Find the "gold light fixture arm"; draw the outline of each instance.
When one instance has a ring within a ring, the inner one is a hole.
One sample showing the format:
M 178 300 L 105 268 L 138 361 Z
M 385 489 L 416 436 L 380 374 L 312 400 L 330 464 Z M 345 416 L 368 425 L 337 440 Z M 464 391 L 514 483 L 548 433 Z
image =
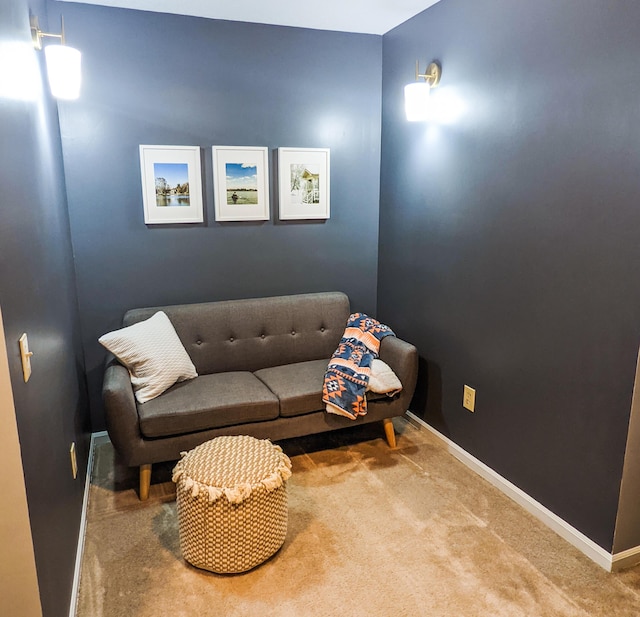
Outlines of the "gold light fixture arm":
M 61 14 L 61 34 L 46 33 L 40 30 L 37 16 L 31 16 L 30 22 L 31 24 L 31 31 L 34 47 L 40 51 L 42 48 L 42 38 L 44 37 L 59 38 L 62 45 L 65 45 L 64 18 Z
M 424 74 L 419 73 L 419 62 L 417 59 L 416 64 L 416 81 L 420 78 L 422 78 L 428 83 L 431 88 L 438 86 L 441 78 L 441 67 L 435 62 L 433 62 L 428 65 Z

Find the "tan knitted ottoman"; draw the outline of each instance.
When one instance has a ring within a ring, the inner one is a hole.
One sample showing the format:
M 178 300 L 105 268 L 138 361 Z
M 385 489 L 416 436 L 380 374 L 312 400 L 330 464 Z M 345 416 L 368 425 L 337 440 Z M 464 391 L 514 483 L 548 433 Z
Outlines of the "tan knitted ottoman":
M 173 469 L 173 480 L 177 485 L 177 503 L 180 544 L 184 558 L 194 566 L 218 573 L 237 573 L 247 571 L 265 561 L 281 547 L 286 536 L 288 512 L 287 507 L 286 481 L 291 475 L 291 462 L 278 446 L 273 445 L 269 440 L 260 440 L 247 436 L 222 436 L 209 441 L 182 455 L 182 459 Z

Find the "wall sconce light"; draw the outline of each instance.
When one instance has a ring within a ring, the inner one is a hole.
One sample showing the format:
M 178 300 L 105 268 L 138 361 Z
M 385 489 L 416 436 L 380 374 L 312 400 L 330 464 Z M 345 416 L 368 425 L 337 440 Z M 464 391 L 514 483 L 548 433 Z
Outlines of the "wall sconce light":
M 37 16 L 31 16 L 31 31 L 34 47 L 39 50 L 43 49 L 42 41 L 43 37 L 60 38 L 60 45 L 49 45 L 44 48 L 48 76 L 51 92 L 54 97 L 61 99 L 77 99 L 80 93 L 81 77 L 81 52 L 65 44 L 64 19 L 61 15 L 61 34 L 53 34 L 44 32 L 40 30 Z
M 420 74 L 419 69 L 419 62 L 416 60 L 416 81 L 405 86 L 404 90 L 405 110 L 406 116 L 408 121 L 424 121 L 428 120 L 429 112 L 429 99 L 431 89 L 438 85 L 441 77 L 441 68 L 437 63 L 433 62 L 429 64 L 424 74 Z M 421 77 L 424 81 L 418 81 Z

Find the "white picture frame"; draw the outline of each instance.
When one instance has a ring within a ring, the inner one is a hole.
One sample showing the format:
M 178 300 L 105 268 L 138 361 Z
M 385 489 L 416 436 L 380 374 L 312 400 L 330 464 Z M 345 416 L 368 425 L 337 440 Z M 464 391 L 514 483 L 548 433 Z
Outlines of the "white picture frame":
M 144 214 L 144 224 L 166 224 L 199 223 L 204 222 L 201 170 L 201 148 L 196 146 L 140 145 L 139 147 Z
M 268 162 L 269 154 L 268 147 L 212 146 L 212 157 L 214 188 L 215 220 L 219 222 L 240 221 L 265 221 L 270 219 L 269 181 Z
M 330 150 L 326 148 L 312 148 L 302 149 L 298 148 L 280 147 L 278 151 L 279 203 L 279 220 L 329 219 L 330 215 Z

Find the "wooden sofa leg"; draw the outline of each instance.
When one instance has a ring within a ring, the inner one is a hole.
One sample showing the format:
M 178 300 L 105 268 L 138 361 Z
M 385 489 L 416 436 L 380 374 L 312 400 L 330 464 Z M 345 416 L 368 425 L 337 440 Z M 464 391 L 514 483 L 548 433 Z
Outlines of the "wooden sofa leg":
M 139 490 L 140 500 L 144 501 L 148 499 L 150 488 L 151 476 L 152 464 L 144 464 L 140 466 L 139 479 Z
M 389 447 L 393 449 L 396 448 L 396 440 L 394 428 L 391 418 L 387 418 L 383 420 L 385 433 L 386 437 Z

